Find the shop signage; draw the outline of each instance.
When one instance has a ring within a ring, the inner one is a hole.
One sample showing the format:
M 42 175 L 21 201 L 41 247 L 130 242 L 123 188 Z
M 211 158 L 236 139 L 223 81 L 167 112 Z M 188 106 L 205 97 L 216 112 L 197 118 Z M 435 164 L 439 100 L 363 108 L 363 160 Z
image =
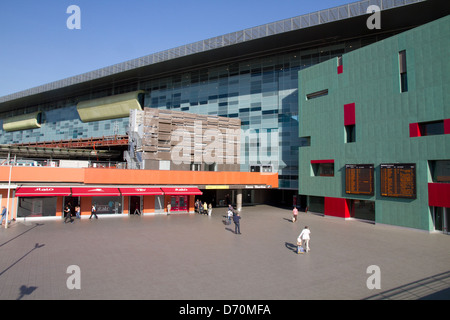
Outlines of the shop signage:
M 207 185 L 206 184 L 205 189 L 229 189 L 229 185 Z

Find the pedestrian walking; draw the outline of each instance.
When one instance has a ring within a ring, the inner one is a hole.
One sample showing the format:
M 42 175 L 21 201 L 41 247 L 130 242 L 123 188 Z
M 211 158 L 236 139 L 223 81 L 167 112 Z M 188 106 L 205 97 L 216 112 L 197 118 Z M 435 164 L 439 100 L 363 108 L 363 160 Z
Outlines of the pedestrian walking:
M 208 214 L 208 206 L 206 202 L 204 202 L 203 207 L 204 214 Z
M 98 216 L 96 214 L 96 209 L 95 205 L 92 205 L 91 210 L 91 214 L 89 218 L 90 219 L 91 219 L 93 215 L 94 215 L 97 220 L 98 218 Z
M 2 210 L 1 215 L 0 225 L 2 225 L 4 219 L 5 219 L 7 211 L 5 206 L 2 206 Z
M 67 205 L 64 210 L 65 216 L 64 224 L 65 222 L 66 224 L 69 220 L 70 223 L 72 223 L 75 221 L 72 219 L 71 212 L 71 211 L 68 205 Z
M 80 206 L 76 206 L 75 209 L 76 213 L 76 217 L 77 219 L 81 219 L 80 210 Z
M 301 246 L 304 248 L 305 252 L 309 252 L 310 250 L 309 244 L 311 231 L 310 230 L 308 227 L 309 226 L 305 226 L 298 237 L 298 241 L 299 239 L 301 242 Z
M 171 211 L 171 205 L 172 204 L 168 203 L 167 208 L 167 214 L 170 215 Z
M 239 213 L 237 213 L 233 216 L 233 220 L 235 224 L 235 234 L 241 234 L 240 229 L 240 221 L 241 217 L 240 217 Z
M 7 210 L 5 206 L 2 206 L 2 209 L 0 223 L 0 227 L 3 223 L 4 218 L 5 219 L 5 223 L 7 219 L 6 215 L 7 217 Z M 13 219 L 8 221 L 8 225 L 9 223 L 10 225 L 11 221 L 15 221 L 14 217 Z
M 296 222 L 297 221 L 298 211 L 297 207 L 294 207 L 293 211 L 293 215 L 292 222 Z

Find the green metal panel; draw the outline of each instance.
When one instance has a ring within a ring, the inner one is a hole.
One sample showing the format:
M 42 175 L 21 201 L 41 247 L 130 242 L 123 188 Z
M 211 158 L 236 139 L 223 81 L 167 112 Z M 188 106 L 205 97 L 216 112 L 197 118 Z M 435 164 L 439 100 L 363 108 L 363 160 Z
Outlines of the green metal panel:
M 450 159 L 450 134 L 410 138 L 409 124 L 450 118 L 450 106 L 449 102 L 450 86 L 450 18 L 449 16 L 343 55 L 343 73 L 337 75 L 337 59 L 332 59 L 317 65 L 299 71 L 299 137 L 311 136 L 311 146 L 299 148 L 299 194 L 315 196 L 361 199 L 375 201 L 375 222 L 427 230 L 432 227 L 428 203 L 428 160 Z M 416 175 L 417 199 L 388 198 L 380 196 L 380 166 L 384 163 L 417 163 Z M 375 165 L 375 194 L 371 196 L 359 196 L 345 194 L 345 164 L 359 164 L 371 163 Z M 356 142 L 345 144 L 344 104 L 355 103 Z M 335 159 L 335 177 L 319 177 L 311 176 L 311 160 Z M 398 52 L 406 49 L 408 92 L 400 92 L 400 81 Z M 310 100 L 305 100 L 306 94 L 328 88 L 329 95 Z

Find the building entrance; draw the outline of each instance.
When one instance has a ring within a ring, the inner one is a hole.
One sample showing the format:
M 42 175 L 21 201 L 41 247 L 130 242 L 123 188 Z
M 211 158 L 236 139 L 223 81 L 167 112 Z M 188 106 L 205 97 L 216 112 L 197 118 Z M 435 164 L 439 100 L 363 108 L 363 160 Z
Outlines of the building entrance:
M 362 200 L 350 200 L 350 208 L 351 217 L 354 218 L 369 221 L 375 222 L 375 203 L 374 201 Z
M 141 215 L 141 196 L 130 196 L 129 208 L 129 212 L 130 214 Z
M 66 196 L 64 198 L 62 212 L 62 218 L 65 218 L 65 210 L 66 206 L 68 206 L 70 210 L 71 215 L 74 216 L 75 216 L 75 208 L 80 205 L 80 197 Z
M 188 203 L 188 196 L 171 196 L 171 211 L 188 211 L 188 207 L 187 209 Z
M 437 231 L 441 231 L 445 234 L 450 234 L 450 227 L 449 229 L 450 221 L 450 208 L 440 207 L 432 207 L 432 213 L 433 217 L 434 229 Z

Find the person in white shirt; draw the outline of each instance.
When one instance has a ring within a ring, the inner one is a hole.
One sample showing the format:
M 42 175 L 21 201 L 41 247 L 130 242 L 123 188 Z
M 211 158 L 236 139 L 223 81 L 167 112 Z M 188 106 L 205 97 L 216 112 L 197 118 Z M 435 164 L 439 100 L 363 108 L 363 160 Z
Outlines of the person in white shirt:
M 310 251 L 309 244 L 311 231 L 309 230 L 308 226 L 305 226 L 303 230 L 301 232 L 298 238 L 302 240 L 302 245 L 304 248 L 306 253 Z

